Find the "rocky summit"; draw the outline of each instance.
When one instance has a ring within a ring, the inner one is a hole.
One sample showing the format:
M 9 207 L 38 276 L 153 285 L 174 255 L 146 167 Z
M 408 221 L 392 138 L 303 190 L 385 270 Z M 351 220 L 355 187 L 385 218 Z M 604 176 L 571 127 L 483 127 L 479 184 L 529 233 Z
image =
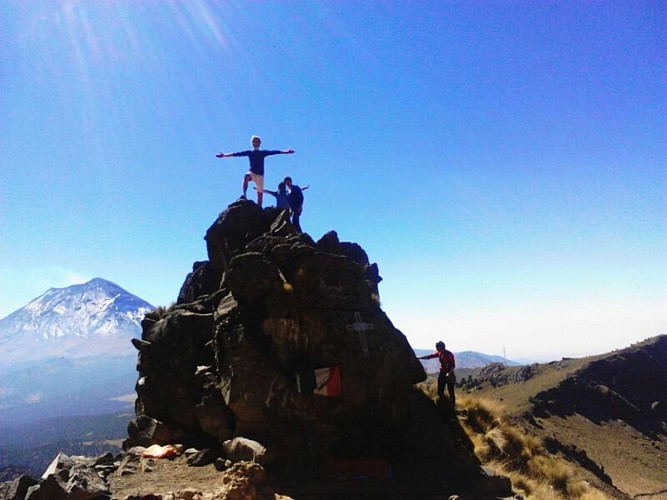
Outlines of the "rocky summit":
M 236 436 L 252 437 L 264 443 L 278 455 L 310 459 L 313 454 L 344 453 L 387 453 L 398 444 L 396 430 L 409 428 L 411 401 L 416 395 L 413 384 L 426 378 L 406 339 L 380 309 L 378 293 L 379 271 L 357 244 L 341 243 L 332 231 L 316 242 L 290 225 L 285 212 L 261 208 L 251 202 L 241 200 L 224 211 L 205 234 L 209 260 L 195 263 L 180 291 L 177 304 L 161 316 L 149 314 L 143 322 L 142 340 L 135 345 L 139 348 L 136 418 L 131 426 L 127 446 L 183 441 L 214 446 Z
M 293 468 L 313 468 L 329 459 L 381 459 L 392 465 L 397 475 L 422 459 L 423 472 L 436 469 L 453 479 L 473 478 L 479 469 L 469 450 L 456 443 L 461 435 L 447 431 L 434 404 L 413 386 L 427 377 L 405 336 L 395 328 L 380 306 L 378 284 L 381 280 L 377 267 L 358 244 L 340 241 L 335 231 L 329 232 L 316 242 L 309 235 L 295 231 L 285 211 L 261 208 L 251 201 L 239 200 L 223 211 L 205 234 L 209 260 L 195 263 L 180 291 L 177 303 L 168 309 L 149 313 L 142 323 L 142 337 L 133 341 L 138 351 L 136 417 L 130 424 L 124 448 L 177 443 L 223 453 L 225 444 L 239 437 L 255 440 L 264 448 L 263 461 Z
M 24 476 L 0 485 L 0 500 L 105 498 L 114 500 L 260 498 L 420 498 L 465 493 L 467 498 L 501 498 L 512 494 L 510 480 L 480 466 L 472 446 L 447 399 L 436 404 L 415 386 L 427 377 L 405 336 L 394 327 L 379 305 L 379 269 L 357 243 L 341 242 L 334 231 L 316 241 L 295 229 L 285 212 L 240 199 L 223 211 L 205 234 L 208 260 L 195 263 L 173 306 L 150 311 L 142 321 L 142 336 L 131 340 L 138 351 L 135 416 L 130 422 L 121 455 L 90 458 L 59 455 L 39 481 Z

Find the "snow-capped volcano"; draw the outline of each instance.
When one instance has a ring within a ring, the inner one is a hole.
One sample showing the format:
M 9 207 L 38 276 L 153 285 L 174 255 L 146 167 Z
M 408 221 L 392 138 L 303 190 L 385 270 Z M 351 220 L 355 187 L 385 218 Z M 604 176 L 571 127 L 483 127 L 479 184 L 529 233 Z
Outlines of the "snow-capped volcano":
M 9 362 L 60 356 L 73 358 L 102 354 L 126 354 L 132 350 L 129 340 L 141 333 L 140 322 L 148 311 L 154 309 L 152 305 L 126 291 L 117 285 L 101 278 L 96 278 L 84 284 L 70 286 L 65 288 L 52 288 L 25 306 L 0 320 L 0 359 Z

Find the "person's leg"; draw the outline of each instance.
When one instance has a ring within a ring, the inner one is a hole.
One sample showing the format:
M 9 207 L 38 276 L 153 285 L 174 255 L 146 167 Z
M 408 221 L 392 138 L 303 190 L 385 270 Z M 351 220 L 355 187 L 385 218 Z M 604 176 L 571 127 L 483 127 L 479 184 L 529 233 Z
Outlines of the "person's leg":
M 300 206 L 299 208 L 293 211 L 292 219 L 292 223 L 298 231 L 298 232 L 302 232 L 302 230 L 300 224 L 300 217 L 302 210 Z
M 455 389 L 456 377 L 454 373 L 450 373 L 450 374 L 447 378 L 447 385 L 449 396 L 453 407 L 455 404 Z
M 442 398 L 444 393 L 444 389 L 446 384 L 446 376 L 444 372 L 440 372 L 438 377 L 437 384 L 437 393 L 439 398 Z
M 247 194 L 248 184 L 251 179 L 251 175 L 247 173 L 247 174 L 244 175 L 243 182 L 243 188 L 242 186 L 243 192 L 243 198 L 246 199 Z
M 255 182 L 257 191 L 257 203 L 259 207 L 262 207 L 263 197 L 263 184 L 264 178 L 262 175 L 252 174 L 252 180 Z

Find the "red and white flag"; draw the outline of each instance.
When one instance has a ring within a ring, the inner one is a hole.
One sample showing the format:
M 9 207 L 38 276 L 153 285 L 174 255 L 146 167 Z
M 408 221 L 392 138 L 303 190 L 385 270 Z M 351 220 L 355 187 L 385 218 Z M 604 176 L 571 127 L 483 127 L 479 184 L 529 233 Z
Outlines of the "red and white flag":
M 341 378 L 339 366 L 333 366 L 315 370 L 315 388 L 313 392 L 315 394 L 330 397 L 339 396 L 341 393 Z

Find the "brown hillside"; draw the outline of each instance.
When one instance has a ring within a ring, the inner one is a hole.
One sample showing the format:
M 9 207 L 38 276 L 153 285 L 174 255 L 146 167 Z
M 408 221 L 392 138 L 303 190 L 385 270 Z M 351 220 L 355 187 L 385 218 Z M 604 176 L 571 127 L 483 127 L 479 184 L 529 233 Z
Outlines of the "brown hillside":
M 506 367 L 496 363 L 458 377 L 465 392 L 502 403 L 508 416 L 519 426 L 542 439 L 551 452 L 562 456 L 575 465 L 590 482 L 614 498 L 667 498 L 667 335 L 661 335 L 622 350 L 599 356 L 518 367 Z

